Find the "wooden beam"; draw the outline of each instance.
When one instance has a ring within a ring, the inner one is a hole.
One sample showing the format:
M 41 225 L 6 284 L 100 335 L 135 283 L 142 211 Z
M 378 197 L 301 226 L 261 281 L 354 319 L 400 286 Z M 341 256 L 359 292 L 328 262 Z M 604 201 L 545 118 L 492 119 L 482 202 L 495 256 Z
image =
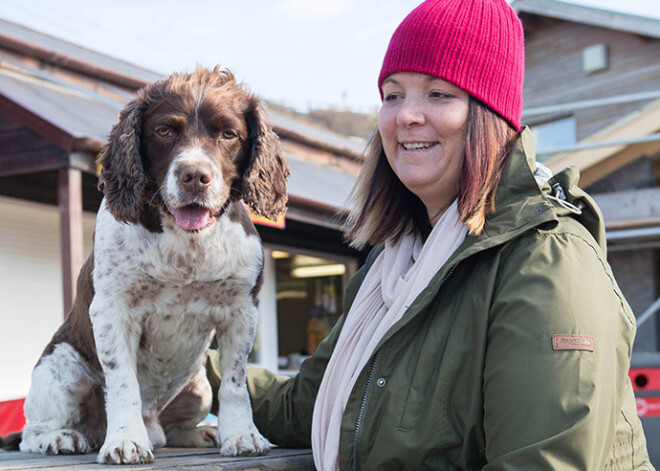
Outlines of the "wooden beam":
M 633 218 L 605 221 L 605 227 L 606 231 L 612 231 L 639 228 L 660 227 L 660 216 L 655 216 L 653 217 Z
M 51 148 L 0 155 L 0 177 L 12 176 L 16 175 L 46 171 L 57 170 L 63 167 L 69 167 L 69 158 L 67 153 L 55 147 Z
M 564 153 L 552 158 L 546 164 L 556 173 L 571 165 L 579 167 L 581 175 L 580 186 L 586 187 L 643 155 L 651 155 L 660 150 L 660 143 L 656 141 L 629 145 L 620 145 L 608 147 L 602 147 Z M 660 131 L 660 100 L 656 100 L 634 115 L 630 115 L 600 131 L 582 142 L 595 142 L 645 136 Z
M 66 168 L 60 168 L 58 178 L 58 201 L 60 216 L 61 251 L 62 257 L 63 303 L 65 317 L 70 312 L 76 293 L 76 282 L 79 271 L 83 264 L 83 256 L 82 199 L 82 172 L 76 169 Z
M 0 177 L 56 170 L 65 167 L 79 170 L 85 173 L 96 175 L 96 163 L 94 155 L 84 152 L 75 152 L 67 153 L 55 147 L 50 148 L 5 154 L 0 153 Z
M 104 81 L 110 82 L 115 85 L 132 90 L 143 87 L 147 83 L 145 80 L 139 79 L 108 68 L 96 66 L 91 63 L 63 53 L 56 49 L 50 49 L 38 46 L 32 43 L 20 40 L 12 36 L 0 33 L 0 47 L 6 49 L 13 51 L 21 55 L 26 55 L 37 59 L 49 65 L 59 68 L 76 72 Z
M 581 187 L 587 187 L 619 169 L 643 156 L 651 156 L 660 151 L 660 142 L 647 142 L 633 145 L 626 147 L 602 160 L 597 165 L 593 165 L 581 170 L 580 183 Z
M 89 174 L 96 175 L 97 171 L 96 156 L 85 152 L 70 152 L 69 155 L 69 167 L 76 169 Z

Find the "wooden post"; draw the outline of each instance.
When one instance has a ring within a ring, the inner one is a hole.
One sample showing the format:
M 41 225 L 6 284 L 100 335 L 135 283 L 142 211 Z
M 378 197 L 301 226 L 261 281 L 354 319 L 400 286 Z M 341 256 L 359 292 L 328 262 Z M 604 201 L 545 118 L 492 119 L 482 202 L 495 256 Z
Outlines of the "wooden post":
M 63 301 L 64 316 L 68 315 L 74 301 L 78 274 L 83 263 L 83 251 L 82 202 L 82 174 L 80 170 L 69 168 L 60 168 L 58 176 L 58 201 L 60 216 L 61 251 L 62 257 Z

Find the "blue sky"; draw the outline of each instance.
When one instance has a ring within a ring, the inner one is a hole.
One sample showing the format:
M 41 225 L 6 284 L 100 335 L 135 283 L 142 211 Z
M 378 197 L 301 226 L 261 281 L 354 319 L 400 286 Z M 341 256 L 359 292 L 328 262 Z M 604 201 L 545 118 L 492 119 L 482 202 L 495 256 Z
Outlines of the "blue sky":
M 255 92 L 267 99 L 302 109 L 312 106 L 347 106 L 362 111 L 375 110 L 379 103 L 376 80 L 389 38 L 400 21 L 420 0 L 153 0 L 1 0 L 0 18 L 18 23 L 162 73 L 191 70 L 197 64 L 208 66 L 219 64 L 229 68 Z M 574 3 L 621 11 L 660 19 L 660 0 L 573 0 Z

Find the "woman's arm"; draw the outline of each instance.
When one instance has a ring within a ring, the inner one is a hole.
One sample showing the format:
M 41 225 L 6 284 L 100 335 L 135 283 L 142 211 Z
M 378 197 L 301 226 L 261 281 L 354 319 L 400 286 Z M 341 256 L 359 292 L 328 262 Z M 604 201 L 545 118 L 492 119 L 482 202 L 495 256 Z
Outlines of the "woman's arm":
M 484 426 L 486 437 L 487 470 L 602 470 L 610 459 L 618 420 L 629 420 L 631 424 L 638 423 L 637 417 L 621 417 L 624 398 L 634 401 L 627 375 L 635 330 L 633 315 L 618 288 L 603 255 L 586 233 L 576 228 L 574 232 L 536 232 L 526 235 L 509 253 L 499 274 L 491 314 L 484 374 Z M 629 469 L 637 469 L 632 457 Z

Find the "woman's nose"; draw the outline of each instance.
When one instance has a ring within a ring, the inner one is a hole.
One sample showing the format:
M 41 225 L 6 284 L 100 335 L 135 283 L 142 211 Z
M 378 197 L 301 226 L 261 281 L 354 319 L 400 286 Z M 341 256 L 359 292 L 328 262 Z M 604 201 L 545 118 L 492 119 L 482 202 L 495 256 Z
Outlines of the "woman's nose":
M 404 127 L 409 127 L 415 125 L 422 125 L 425 121 L 425 117 L 423 109 L 418 101 L 412 98 L 406 98 L 402 102 L 397 114 L 397 125 Z

